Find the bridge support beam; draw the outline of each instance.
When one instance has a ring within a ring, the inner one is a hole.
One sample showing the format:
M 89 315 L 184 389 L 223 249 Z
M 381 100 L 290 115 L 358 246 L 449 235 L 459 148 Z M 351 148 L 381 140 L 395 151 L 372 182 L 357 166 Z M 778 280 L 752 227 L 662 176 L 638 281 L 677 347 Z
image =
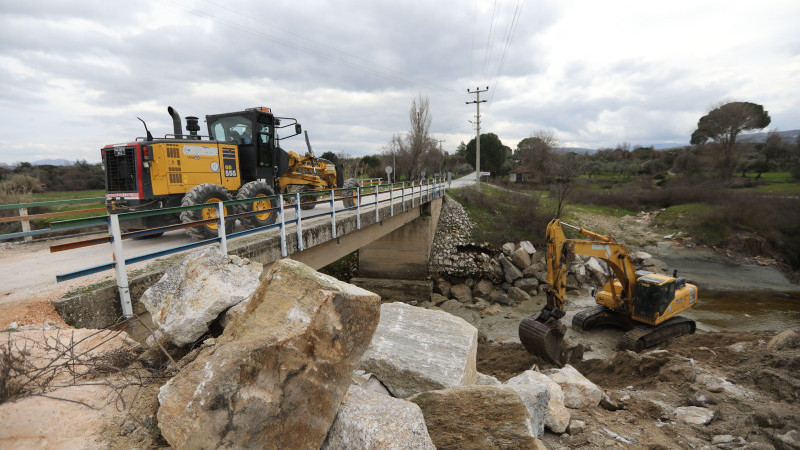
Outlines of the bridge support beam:
M 371 278 L 416 280 L 425 279 L 428 275 L 427 267 L 433 239 L 441 210 L 442 199 L 437 199 L 423 205 L 418 218 L 402 227 L 359 249 L 359 276 Z

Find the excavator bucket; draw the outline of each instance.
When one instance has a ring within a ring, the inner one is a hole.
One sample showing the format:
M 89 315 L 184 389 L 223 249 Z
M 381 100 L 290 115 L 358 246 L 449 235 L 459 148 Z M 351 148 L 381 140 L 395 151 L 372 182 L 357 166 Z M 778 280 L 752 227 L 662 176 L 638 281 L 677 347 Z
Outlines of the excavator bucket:
M 569 357 L 564 340 L 564 336 L 566 332 L 566 327 L 557 319 L 551 317 L 546 321 L 540 320 L 540 314 L 535 314 L 522 320 L 519 326 L 519 334 L 520 340 L 529 353 L 542 357 L 561 367 L 568 362 Z

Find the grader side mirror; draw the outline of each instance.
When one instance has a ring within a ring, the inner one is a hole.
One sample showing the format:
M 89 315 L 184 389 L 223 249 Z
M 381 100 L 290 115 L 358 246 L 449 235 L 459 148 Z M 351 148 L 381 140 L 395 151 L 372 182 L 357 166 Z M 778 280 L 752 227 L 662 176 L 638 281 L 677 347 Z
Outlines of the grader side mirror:
M 301 134 L 302 130 L 301 124 L 297 123 L 295 125 L 295 133 L 297 134 Z

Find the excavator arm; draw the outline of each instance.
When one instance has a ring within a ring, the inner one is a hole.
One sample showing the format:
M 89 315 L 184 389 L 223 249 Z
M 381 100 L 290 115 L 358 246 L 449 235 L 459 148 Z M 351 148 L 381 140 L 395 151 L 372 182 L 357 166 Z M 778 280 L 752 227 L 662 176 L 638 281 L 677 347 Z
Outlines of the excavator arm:
M 546 257 L 547 277 L 545 289 L 547 302 L 541 312 L 523 320 L 519 328 L 520 339 L 529 352 L 543 356 L 559 365 L 563 365 L 568 357 L 562 341 L 567 328 L 559 321 L 565 314 L 565 300 L 567 272 L 572 255 L 577 254 L 596 257 L 606 262 L 622 285 L 622 290 L 618 293 L 614 292 L 613 297 L 620 300 L 621 304 L 616 306 L 629 308 L 636 279 L 634 266 L 626 248 L 609 236 L 603 235 L 553 219 L 548 225 L 546 232 L 547 248 Z M 562 225 L 575 230 L 590 239 L 567 239 L 563 231 Z

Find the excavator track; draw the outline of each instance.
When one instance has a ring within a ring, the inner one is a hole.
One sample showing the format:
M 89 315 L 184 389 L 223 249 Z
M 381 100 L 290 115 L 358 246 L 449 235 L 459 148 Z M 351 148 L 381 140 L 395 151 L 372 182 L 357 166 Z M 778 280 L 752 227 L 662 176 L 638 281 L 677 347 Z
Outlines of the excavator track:
M 565 355 L 563 343 L 563 339 L 566 332 L 566 328 L 562 323 L 557 320 L 552 319 L 546 322 L 538 321 L 539 315 L 535 314 L 522 320 L 519 326 L 519 334 L 520 340 L 528 352 L 532 354 L 541 356 L 560 366 L 565 364 Z
M 627 332 L 620 341 L 620 348 L 633 351 L 638 353 L 645 349 L 666 341 L 672 338 L 695 333 L 696 327 L 696 323 L 690 319 L 678 316 L 668 320 L 656 326 L 646 326 L 637 327 Z

